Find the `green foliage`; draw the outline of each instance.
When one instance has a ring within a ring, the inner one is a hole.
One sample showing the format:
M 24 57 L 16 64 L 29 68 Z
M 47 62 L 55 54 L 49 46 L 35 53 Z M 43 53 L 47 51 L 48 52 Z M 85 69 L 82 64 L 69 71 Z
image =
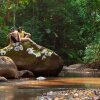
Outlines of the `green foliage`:
M 94 43 L 96 44 L 92 44 L 88 46 L 87 47 L 85 53 L 84 62 L 86 63 L 91 62 L 89 63 L 94 62 L 97 60 L 100 60 L 100 43 L 98 44 Z
M 5 26 L 3 27 L 7 26 L 11 27 L 13 25 L 11 24 L 16 24 L 16 26 L 24 26 L 25 31 L 30 32 L 32 35 L 32 39 L 36 42 L 55 51 L 64 58 L 67 64 L 81 62 L 84 55 L 84 50 L 85 50 L 85 54 L 84 60 L 87 62 L 89 61 L 92 62 L 93 58 L 89 57 L 90 53 L 92 52 L 91 49 L 92 48 L 96 53 L 96 47 L 98 45 L 96 41 L 100 39 L 96 34 L 100 32 L 100 0 L 18 0 L 17 2 L 12 0 L 10 2 L 9 7 L 7 10 L 7 4 L 6 0 L 3 0 L 2 3 L 3 4 L 1 7 L 2 16 L 0 16 L 0 25 Z M 8 21 L 11 23 L 7 23 L 7 25 L 4 24 L 5 22 L 4 16 L 8 13 L 7 12 L 10 12 L 10 18 Z M 3 32 L 6 29 L 2 29 L 2 37 L 4 37 L 6 40 L 7 31 L 5 32 Z M 4 46 L 3 38 L 0 41 L 0 46 Z M 85 49 L 86 45 L 87 47 L 86 51 Z M 98 55 L 97 54 L 97 58 L 94 59 L 98 59 Z
M 8 43 L 8 37 L 7 36 L 9 31 L 9 27 L 7 26 L 2 26 L 4 27 L 0 27 L 0 48 L 6 46 Z
M 41 43 L 42 40 L 42 37 L 43 36 L 41 32 L 38 31 L 39 29 L 38 29 L 39 27 L 38 27 L 38 22 L 36 21 L 35 26 L 34 25 L 33 19 L 31 19 L 23 23 L 23 26 L 26 32 L 28 32 L 31 33 L 32 36 L 32 39 L 39 44 Z M 34 26 L 34 27 L 33 26 Z
M 94 42 L 93 42 L 86 47 L 84 61 L 85 63 L 89 63 L 90 61 L 90 63 L 94 62 L 98 60 L 100 60 L 100 33 L 98 34 L 97 35 Z
M 0 24 L 2 25 L 4 22 L 4 20 L 1 16 L 0 18 Z

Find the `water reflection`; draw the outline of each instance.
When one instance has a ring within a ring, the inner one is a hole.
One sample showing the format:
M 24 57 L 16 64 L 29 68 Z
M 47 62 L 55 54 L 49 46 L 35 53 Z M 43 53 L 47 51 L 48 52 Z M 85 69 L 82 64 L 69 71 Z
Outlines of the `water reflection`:
M 53 91 L 57 91 L 71 89 L 78 88 L 76 89 L 81 88 L 96 88 L 94 89 L 100 88 L 100 78 L 95 78 L 100 76 L 100 74 L 96 73 L 98 74 L 94 74 L 86 73 L 88 74 L 80 73 L 69 73 L 65 71 L 62 71 L 59 76 L 59 77 L 46 78 L 48 79 L 41 81 L 35 79 L 37 78 L 27 79 L 29 78 L 14 80 L 10 80 L 7 82 L 1 82 L 0 85 L 0 100 L 40 100 L 37 98 L 43 94 L 45 93 L 43 92 L 47 92 L 52 90 Z
M 50 88 L 48 89 L 19 89 L 7 91 L 6 89 L 6 91 L 2 90 L 0 92 L 0 100 L 57 100 L 55 99 L 60 100 L 83 100 L 81 99 L 75 99 L 75 97 L 72 97 L 74 96 L 78 97 L 76 95 L 76 94 L 80 96 L 81 98 L 86 97 L 86 96 L 90 98 L 94 96 L 97 97 L 99 97 L 100 98 L 100 89 L 89 89 L 77 88 L 79 89 L 73 88 Z M 59 99 L 59 97 L 62 98 L 72 98 L 74 99 Z M 84 99 L 84 100 L 99 100 L 100 99 Z M 53 98 L 51 99 L 46 99 L 48 98 Z M 84 92 L 84 96 L 83 94 Z
M 38 96 L 43 92 L 39 91 L 39 92 L 33 89 L 15 89 L 11 90 L 0 90 L 0 100 L 35 100 L 37 96 Z
M 14 98 L 14 97 L 13 93 L 6 93 L 2 92 L 2 94 L 0 91 L 0 100 L 13 100 Z
M 39 95 L 40 96 L 45 92 L 49 91 L 50 90 L 58 90 L 56 89 L 36 89 L 38 90 L 34 89 L 15 89 L 13 90 L 5 90 L 7 91 L 3 90 L 0 90 L 0 100 L 39 100 L 37 99 Z M 61 90 L 61 89 L 60 88 L 60 90 Z

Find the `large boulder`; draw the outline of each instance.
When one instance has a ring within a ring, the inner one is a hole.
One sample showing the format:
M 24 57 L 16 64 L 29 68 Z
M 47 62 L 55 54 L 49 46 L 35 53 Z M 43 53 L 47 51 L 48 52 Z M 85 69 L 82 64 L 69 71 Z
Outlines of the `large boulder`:
M 12 59 L 11 59 L 8 57 L 4 56 L 0 56 L 0 76 L 2 76 L 8 78 L 18 78 L 19 74 L 18 76 L 18 71 L 16 66 Z M 1 81 L 1 77 L 0 79 Z
M 5 55 L 11 58 L 15 63 L 19 70 L 28 70 L 32 71 L 35 75 L 36 76 L 57 76 L 62 69 L 63 65 L 63 59 L 62 61 L 61 57 L 51 50 L 44 47 L 40 49 L 37 48 L 37 46 L 29 42 L 23 42 L 25 43 L 21 43 L 19 46 L 19 43 L 13 44 L 6 47 L 0 50 L 0 54 L 3 55 Z
M 6 56 L 0 56 L 0 82 L 3 81 L 7 80 L 8 78 L 12 79 L 24 77 L 33 77 L 34 75 L 31 71 L 27 70 L 24 70 L 18 71 L 17 67 L 12 59 Z M 6 78 L 7 78 L 7 79 L 6 80 Z

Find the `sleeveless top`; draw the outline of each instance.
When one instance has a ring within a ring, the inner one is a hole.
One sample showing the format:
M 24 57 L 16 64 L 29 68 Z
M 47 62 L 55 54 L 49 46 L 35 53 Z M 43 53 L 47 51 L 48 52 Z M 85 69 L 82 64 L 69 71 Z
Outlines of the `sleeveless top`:
M 20 37 L 23 38 L 24 38 L 24 34 L 25 36 L 24 31 L 23 31 L 21 32 L 20 33 Z

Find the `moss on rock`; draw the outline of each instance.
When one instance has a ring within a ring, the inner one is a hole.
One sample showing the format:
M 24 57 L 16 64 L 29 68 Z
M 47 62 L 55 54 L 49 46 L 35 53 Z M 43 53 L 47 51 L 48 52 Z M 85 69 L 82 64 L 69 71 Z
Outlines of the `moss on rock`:
M 63 66 L 63 59 L 62 61 L 61 57 L 51 50 L 44 47 L 43 47 L 40 49 L 38 49 L 35 45 L 30 43 L 31 42 L 25 42 L 20 44 L 18 43 L 15 44 L 15 43 L 11 45 L 11 44 L 8 46 L 0 50 L 0 55 L 5 55 L 9 57 L 14 61 L 17 66 L 19 70 L 28 70 L 32 71 L 36 76 L 44 75 L 42 76 L 57 76 L 61 70 Z

